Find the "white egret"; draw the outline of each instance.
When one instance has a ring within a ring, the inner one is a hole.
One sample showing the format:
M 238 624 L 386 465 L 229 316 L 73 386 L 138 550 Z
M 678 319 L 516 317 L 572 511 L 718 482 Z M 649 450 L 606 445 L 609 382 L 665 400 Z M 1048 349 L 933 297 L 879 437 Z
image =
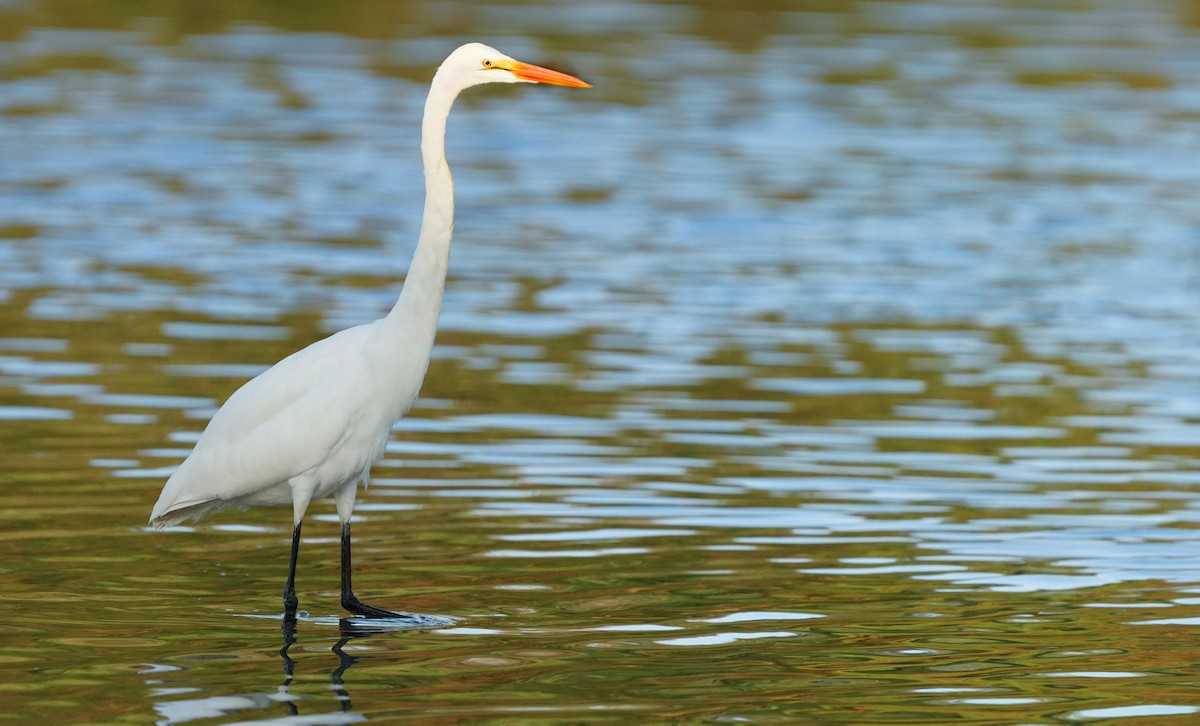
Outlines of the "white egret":
M 370 467 L 382 457 L 392 427 L 415 401 L 427 369 L 442 299 L 453 226 L 453 183 L 445 156 L 445 124 L 454 101 L 462 90 L 479 84 L 528 82 L 577 87 L 591 87 L 575 77 L 513 59 L 485 45 L 472 42 L 453 51 L 435 73 L 424 109 L 421 148 L 426 190 L 421 229 L 409 270 L 395 306 L 380 320 L 343 330 L 290 355 L 236 390 L 210 421 L 189 456 L 168 479 L 151 514 L 150 522 L 158 529 L 233 507 L 292 504 L 294 525 L 288 574 L 283 596 L 285 616 L 296 613 L 295 576 L 303 515 L 312 500 L 333 495 L 341 526 L 342 557 L 341 605 L 354 614 L 375 618 L 420 618 L 367 605 L 354 595 L 351 584 L 351 516 L 359 482 L 368 484 Z

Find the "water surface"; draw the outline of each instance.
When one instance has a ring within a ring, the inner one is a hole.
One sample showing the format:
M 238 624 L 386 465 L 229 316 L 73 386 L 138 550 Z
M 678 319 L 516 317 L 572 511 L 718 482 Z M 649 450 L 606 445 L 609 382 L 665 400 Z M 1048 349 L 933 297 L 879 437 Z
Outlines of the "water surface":
M 1200 10 L 1194 2 L 937 2 L 386 4 L 225 3 L 209 6 L 0 2 L 0 613 L 0 702 L 14 719 L 42 723 L 1029 723 L 1187 723 L 1195 719 L 1200 529 L 1200 164 Z M 159 489 L 217 406 L 240 382 L 310 341 L 386 312 L 402 280 L 419 224 L 421 181 L 415 141 L 425 85 L 439 59 L 466 39 L 585 77 L 595 89 L 487 88 L 461 99 L 449 130 L 460 212 L 439 342 L 420 401 L 399 425 L 357 513 L 357 590 L 370 603 L 462 618 L 452 629 L 371 633 L 338 624 L 336 518 L 329 504 L 310 509 L 298 586 L 305 615 L 292 633 L 278 617 L 291 523 L 285 510 L 251 510 L 156 534 L 143 525 Z

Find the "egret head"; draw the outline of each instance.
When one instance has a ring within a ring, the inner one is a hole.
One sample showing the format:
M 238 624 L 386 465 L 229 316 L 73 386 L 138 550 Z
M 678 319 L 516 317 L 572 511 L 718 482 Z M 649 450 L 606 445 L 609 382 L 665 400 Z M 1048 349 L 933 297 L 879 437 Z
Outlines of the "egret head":
M 439 69 L 438 75 L 447 74 L 451 75 L 459 88 L 494 82 L 507 83 L 527 82 L 586 88 L 591 87 L 588 83 L 567 74 L 518 61 L 488 46 L 478 43 L 469 43 L 458 48 L 445 60 Z

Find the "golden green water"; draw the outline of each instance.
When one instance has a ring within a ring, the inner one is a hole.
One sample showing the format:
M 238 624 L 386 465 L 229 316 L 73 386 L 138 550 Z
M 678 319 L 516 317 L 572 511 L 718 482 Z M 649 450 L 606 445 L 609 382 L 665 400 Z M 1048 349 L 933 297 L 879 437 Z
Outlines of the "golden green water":
M 607 3 L 230 3 L 0 2 L 0 721 L 20 723 L 528 724 L 683 723 L 937 724 L 1188 723 L 1196 719 L 1200 563 L 1200 254 L 1200 8 L 1185 2 L 623 2 Z M 356 591 L 372 604 L 460 618 L 446 630 L 372 632 L 339 621 L 336 518 L 329 503 L 310 509 L 297 585 L 304 614 L 291 633 L 279 617 L 291 522 L 284 509 L 236 512 L 161 533 L 144 527 L 154 497 L 216 407 L 244 379 L 329 332 L 379 316 L 394 299 L 416 236 L 421 188 L 415 140 L 426 79 L 447 51 L 469 39 L 585 77 L 595 89 L 482 89 L 458 103 L 448 138 L 460 212 L 438 347 L 419 403 L 401 423 L 356 512 Z

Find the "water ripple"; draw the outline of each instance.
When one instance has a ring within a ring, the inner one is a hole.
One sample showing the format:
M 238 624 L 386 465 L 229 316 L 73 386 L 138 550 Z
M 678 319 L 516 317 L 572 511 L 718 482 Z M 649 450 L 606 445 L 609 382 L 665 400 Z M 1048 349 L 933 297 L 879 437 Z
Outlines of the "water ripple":
M 328 332 L 378 317 L 393 303 L 421 221 L 417 128 L 427 75 L 455 38 L 396 30 L 450 27 L 442 4 L 285 8 L 262 3 L 209 7 L 202 21 L 164 9 L 64 8 L 36 1 L 0 7 L 0 246 L 0 405 L 7 623 L 0 668 L 15 718 L 106 723 L 153 710 L 167 724 L 204 718 L 329 724 L 376 719 L 587 721 L 630 709 L 643 722 L 1086 721 L 1187 717 L 1195 651 L 1200 413 L 1196 143 L 1200 92 L 1195 24 L 1182 4 L 893 2 L 811 7 L 547 3 L 481 8 L 452 22 L 455 37 L 487 37 L 519 57 L 544 58 L 596 81 L 588 94 L 484 92 L 462 98 L 449 132 L 459 214 L 439 338 L 420 400 L 396 428 L 355 516 L 357 590 L 422 611 L 461 613 L 469 622 L 432 632 L 341 632 L 336 591 L 337 516 L 322 502 L 305 528 L 305 606 L 312 609 L 283 660 L 277 617 L 278 596 L 291 522 L 285 510 L 253 510 L 158 534 L 143 526 L 146 506 L 239 381 Z

